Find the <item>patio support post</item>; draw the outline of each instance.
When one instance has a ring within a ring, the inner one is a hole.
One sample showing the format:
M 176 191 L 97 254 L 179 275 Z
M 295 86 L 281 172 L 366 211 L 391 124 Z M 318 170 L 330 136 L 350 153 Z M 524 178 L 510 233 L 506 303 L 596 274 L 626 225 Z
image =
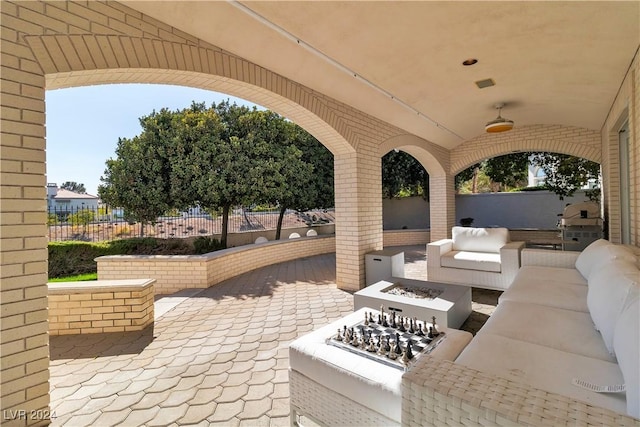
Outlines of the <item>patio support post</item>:
M 381 173 L 381 158 L 377 153 L 377 148 L 365 151 L 360 144 L 358 152 L 336 154 L 334 158 L 335 177 L 336 237 L 336 266 L 337 284 L 340 289 L 357 291 L 365 286 L 365 254 L 371 251 L 382 249 L 383 241 L 382 220 Z
M 434 241 L 450 237 L 451 229 L 455 224 L 455 175 L 439 175 L 430 177 L 429 187 L 430 195 L 430 221 L 431 227 L 430 240 Z
M 45 176 L 45 77 L 20 35 L 26 31 L 22 24 L 32 31 L 35 26 L 19 19 L 16 5 L 2 2 L 3 26 L 3 49 L 0 75 L 2 90 L 0 101 L 1 143 L 0 158 L 2 166 L 0 172 L 0 212 L 2 219 L 0 230 L 0 255 L 2 262 L 0 273 L 1 309 L 0 328 L 2 363 L 1 378 L 3 425 L 43 425 L 49 423 L 44 417 L 49 411 L 49 370 L 47 276 L 47 226 Z M 43 414 L 39 418 L 32 414 Z

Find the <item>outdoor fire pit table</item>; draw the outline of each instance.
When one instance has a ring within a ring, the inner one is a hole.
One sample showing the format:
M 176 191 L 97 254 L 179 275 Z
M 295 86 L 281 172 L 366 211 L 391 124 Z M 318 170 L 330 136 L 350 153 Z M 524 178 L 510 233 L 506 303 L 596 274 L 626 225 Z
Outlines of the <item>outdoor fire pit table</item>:
M 354 294 L 354 309 L 357 310 L 363 307 L 379 307 L 383 305 L 389 310 L 406 317 L 414 317 L 422 321 L 431 319 L 434 315 L 439 325 L 444 327 L 458 329 L 472 312 L 471 287 L 467 286 L 399 278 L 391 278 L 387 280 L 383 280 L 362 289 Z

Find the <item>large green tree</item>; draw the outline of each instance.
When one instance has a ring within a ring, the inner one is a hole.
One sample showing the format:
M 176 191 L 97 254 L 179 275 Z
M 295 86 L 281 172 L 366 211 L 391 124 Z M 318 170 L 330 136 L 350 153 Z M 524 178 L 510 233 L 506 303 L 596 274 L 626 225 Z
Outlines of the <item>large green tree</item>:
M 600 165 L 586 159 L 564 154 L 543 152 L 545 153 L 534 153 L 532 156 L 532 163 L 542 168 L 546 175 L 544 187 L 553 192 L 562 200 L 566 197 L 570 197 L 579 189 L 586 185 L 589 181 L 594 180 L 599 183 Z M 597 190 L 595 193 L 600 194 Z
M 222 211 L 222 245 L 226 247 L 230 211 L 234 206 L 257 204 L 279 204 L 283 213 L 288 208 L 300 209 L 333 204 L 332 180 L 330 181 L 331 191 L 326 191 L 328 161 L 326 155 L 313 160 L 323 162 L 314 169 L 313 161 L 304 161 L 302 148 L 318 143 L 298 127 L 277 114 L 223 101 L 208 108 L 202 103 L 194 103 L 188 108 L 177 111 L 162 110 L 140 119 L 143 131 L 140 135 L 131 139 L 121 139 L 116 150 L 117 158 L 109 160 L 99 193 L 107 203 L 123 207 L 133 220 L 149 222 L 171 209 L 182 209 L 197 205 L 208 211 Z M 317 149 L 306 156 L 311 159 L 318 153 Z
M 429 175 L 422 165 L 412 156 L 406 152 L 393 150 L 382 157 L 382 192 L 383 198 L 395 198 L 405 196 L 414 196 L 419 195 L 428 200 L 429 192 Z
M 470 187 L 472 193 L 477 192 L 476 182 L 480 181 L 481 177 L 487 181 L 480 191 L 503 191 L 513 188 L 522 187 L 526 185 L 527 168 L 529 163 L 541 167 L 546 175 L 544 187 L 558 195 L 561 200 L 572 195 L 590 181 L 596 181 L 596 187 L 599 187 L 599 174 L 600 167 L 597 163 L 578 157 L 562 154 L 546 152 L 521 152 L 492 158 L 467 168 L 456 176 L 456 189 Z M 588 193 L 589 198 L 597 199 L 599 195 L 599 188 L 595 188 Z
M 287 122 L 290 129 L 289 133 L 291 146 L 301 153 L 300 162 L 285 159 L 286 164 L 284 185 L 277 189 L 276 198 L 280 209 L 276 231 L 276 241 L 280 238 L 284 215 L 287 209 L 293 209 L 301 211 L 334 207 L 334 179 L 333 156 L 328 149 L 307 132 L 293 123 Z
M 229 213 L 233 206 L 267 203 L 278 204 L 291 197 L 291 189 L 294 184 L 308 180 L 313 168 L 301 160 L 302 152 L 292 144 L 294 135 L 292 125 L 280 116 L 270 111 L 263 111 L 225 102 L 213 104 L 210 110 L 218 116 L 222 125 L 219 136 L 208 139 L 194 149 L 188 161 L 193 175 L 193 192 L 200 206 L 213 210 L 222 209 L 222 229 L 221 242 L 225 247 L 227 242 Z
M 490 178 L 492 182 L 496 184 L 492 190 L 495 191 L 504 191 L 511 188 L 523 187 L 527 185 L 527 178 L 529 159 L 530 153 L 522 152 L 494 157 L 486 160 L 482 166 L 484 173 Z
M 99 186 L 98 193 L 101 199 L 109 205 L 123 208 L 128 219 L 142 223 L 141 236 L 144 232 L 144 224 L 156 221 L 156 218 L 175 206 L 171 198 L 171 167 L 167 158 L 159 154 L 162 147 L 175 139 L 174 127 L 172 123 L 173 115 L 170 111 L 164 109 L 159 112 L 141 118 L 140 123 L 143 130 L 141 134 L 132 138 L 120 138 L 116 148 L 116 158 L 107 160 L 105 173 L 101 178 L 103 184 Z

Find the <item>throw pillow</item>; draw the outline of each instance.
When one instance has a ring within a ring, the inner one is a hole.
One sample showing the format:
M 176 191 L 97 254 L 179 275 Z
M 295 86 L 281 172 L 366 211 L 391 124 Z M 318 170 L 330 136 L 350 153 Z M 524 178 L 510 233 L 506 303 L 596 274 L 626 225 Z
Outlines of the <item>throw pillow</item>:
M 589 245 L 581 252 L 576 261 L 575 266 L 576 268 L 581 274 L 585 279 L 589 279 L 589 277 L 592 267 L 601 256 L 601 249 L 609 245 L 613 245 L 605 239 L 598 239 Z
M 600 266 L 613 260 L 625 260 L 635 264 L 637 261 L 635 254 L 629 249 L 623 246 L 610 243 L 605 240 L 601 239 L 590 245 L 579 255 L 575 265 L 582 275 L 588 280 L 590 275 L 600 267 Z M 606 242 L 605 244 L 599 243 L 594 247 L 585 255 L 582 255 L 594 244 L 601 241 Z
M 636 285 L 631 291 L 629 296 L 630 304 L 622 313 L 616 325 L 613 342 L 617 360 L 625 382 L 626 390 L 627 414 L 640 419 L 640 329 L 638 325 L 640 325 L 640 288 Z
M 484 228 L 462 227 L 456 226 L 452 228 L 453 251 L 459 251 L 480 252 L 499 253 L 502 246 L 509 242 L 509 232 L 507 228 Z
M 613 260 L 592 272 L 588 282 L 587 305 L 593 322 L 602 335 L 605 345 L 610 353 L 615 354 L 613 346 L 613 337 L 616 324 L 620 315 L 627 305 L 629 296 L 634 286 L 640 286 L 640 271 L 636 268 L 634 263 L 624 260 Z

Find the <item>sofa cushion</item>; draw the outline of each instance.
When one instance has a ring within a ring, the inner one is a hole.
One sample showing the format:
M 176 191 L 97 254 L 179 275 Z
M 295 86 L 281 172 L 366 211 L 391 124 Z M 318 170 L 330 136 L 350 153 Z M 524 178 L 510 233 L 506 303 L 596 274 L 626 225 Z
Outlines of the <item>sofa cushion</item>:
M 578 271 L 574 269 L 532 266 L 525 266 L 520 268 L 512 284 L 499 298 L 500 305 L 503 301 L 519 301 L 588 313 L 587 298 L 588 287 L 586 281 Z
M 501 272 L 500 253 L 456 251 L 454 250 L 442 255 L 440 262 L 442 267 L 484 271 L 495 272 Z
M 502 301 L 497 309 L 477 334 L 493 334 L 541 345 L 571 353 L 616 363 L 615 359 L 607 350 L 600 334 L 593 327 L 589 313 L 562 309 L 523 302 Z
M 598 393 L 572 385 L 573 378 L 600 385 L 618 385 L 625 382 L 618 364 L 565 352 L 549 347 L 492 334 L 478 334 L 454 362 L 471 368 L 514 381 L 528 384 L 536 388 L 566 396 L 597 406 L 603 407 L 619 413 L 626 413 L 627 407 L 625 393 Z
M 499 253 L 501 247 L 505 245 L 509 240 L 509 232 L 507 228 L 484 228 L 462 227 L 454 226 L 452 229 L 453 251 L 459 251 L 482 252 Z
M 582 286 L 586 289 L 588 281 L 581 275 L 579 271 L 574 268 L 551 267 L 543 266 L 523 266 L 519 271 L 516 279 L 521 277 L 524 278 L 534 279 L 540 282 L 550 282 L 568 284 L 573 284 Z
M 620 316 L 615 328 L 613 344 L 619 366 L 622 372 L 626 385 L 627 407 L 627 413 L 637 418 L 640 418 L 640 329 L 638 325 L 640 325 L 640 288 L 634 287 L 631 292 L 630 297 L 630 303 Z
M 592 271 L 588 284 L 587 303 L 591 316 L 596 327 L 600 332 L 607 348 L 612 354 L 614 353 L 613 342 L 614 331 L 618 318 L 626 306 L 628 298 L 634 286 L 640 286 L 640 271 L 635 267 L 635 263 L 625 261 L 615 260 L 608 263 L 597 270 Z
M 601 265 L 615 259 L 624 260 L 635 263 L 637 262 L 636 257 L 632 251 L 622 246 L 613 244 L 603 239 L 600 239 L 593 242 L 582 251 L 578 257 L 575 264 L 577 270 L 588 280 L 590 276 Z

